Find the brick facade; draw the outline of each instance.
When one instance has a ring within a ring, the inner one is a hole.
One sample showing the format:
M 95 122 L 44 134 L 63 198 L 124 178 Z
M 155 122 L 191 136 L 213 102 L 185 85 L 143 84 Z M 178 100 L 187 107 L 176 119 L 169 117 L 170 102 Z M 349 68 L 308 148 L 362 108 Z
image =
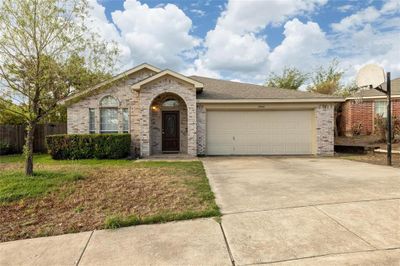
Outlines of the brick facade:
M 150 111 L 151 121 L 150 128 L 151 154 L 162 154 L 162 111 L 179 111 L 179 121 L 180 119 L 179 127 L 180 135 L 179 139 L 180 143 L 180 153 L 187 153 L 187 134 L 188 136 L 187 109 L 186 104 L 182 98 L 175 94 L 165 93 L 160 95 L 154 99 L 151 105 Z M 166 107 L 162 105 L 165 101 L 170 99 L 178 101 L 178 106 Z
M 330 104 L 323 105 L 319 105 L 315 110 L 316 121 L 317 153 L 319 155 L 333 155 L 334 151 L 334 105 Z
M 89 108 L 93 108 L 95 112 L 95 132 L 100 134 L 100 102 L 103 97 L 110 95 L 118 99 L 118 132 L 123 133 L 123 119 L 122 109 L 126 107 L 129 111 L 129 132 L 132 137 L 132 153 L 143 156 L 162 153 L 162 110 L 175 110 L 180 112 L 180 152 L 193 156 L 206 154 L 206 109 L 203 104 L 197 103 L 196 92 L 194 85 L 168 74 L 162 76 L 141 86 L 139 90 L 133 90 L 132 85 L 141 81 L 157 73 L 158 72 L 148 69 L 142 69 L 119 81 L 109 88 L 101 91 L 94 95 L 88 96 L 69 106 L 67 110 L 68 134 L 89 134 Z M 334 104 L 315 105 L 316 137 L 316 153 L 320 155 L 333 155 L 334 130 Z M 179 103 L 179 107 L 163 107 L 161 103 L 170 98 L 176 99 Z
M 203 104 L 197 104 L 197 151 L 198 155 L 205 155 L 206 151 L 206 110 Z
M 369 135 L 374 133 L 375 102 L 375 100 L 364 100 L 360 102 L 353 100 L 348 100 L 340 106 L 342 107 L 341 115 L 339 119 L 338 127 L 340 135 L 348 136 L 352 136 L 357 134 L 364 135 Z M 392 115 L 400 118 L 400 99 L 392 99 Z M 381 101 L 385 99 L 378 99 Z
M 180 111 L 180 151 L 193 156 L 197 155 L 196 132 L 196 89 L 191 85 L 180 81 L 172 77 L 163 77 L 152 82 L 143 87 L 139 92 L 132 90 L 131 86 L 136 83 L 154 74 L 154 72 L 147 70 L 143 70 L 133 74 L 126 80 L 115 85 L 110 88 L 95 95 L 86 98 L 68 107 L 67 112 L 68 134 L 89 134 L 89 108 L 95 108 L 95 132 L 100 134 L 100 102 L 103 97 L 110 95 L 118 99 L 119 103 L 118 110 L 119 132 L 122 133 L 122 108 L 129 108 L 130 126 L 130 133 L 132 137 L 132 151 L 140 154 L 144 156 L 161 153 L 161 115 L 162 107 L 156 111 L 150 109 L 152 104 L 160 106 L 163 99 L 167 97 L 175 97 L 181 104 L 177 110 Z
M 89 108 L 95 108 L 95 129 L 96 133 L 100 133 L 100 102 L 103 97 L 111 95 L 119 100 L 119 129 L 122 133 L 122 117 L 121 108 L 128 108 L 130 113 L 131 121 L 131 125 L 135 125 L 132 119 L 134 113 L 134 108 L 138 104 L 133 100 L 135 99 L 134 94 L 130 88 L 130 86 L 154 74 L 154 72 L 146 69 L 144 69 L 129 76 L 127 79 L 116 84 L 110 88 L 95 95 L 83 99 L 78 102 L 71 105 L 67 108 L 67 130 L 68 134 L 89 134 Z M 137 132 L 131 132 L 131 134 L 135 134 Z M 131 127 L 132 131 L 135 127 Z
M 162 77 L 147 84 L 141 89 L 139 94 L 140 102 L 140 128 L 141 132 L 140 139 L 140 151 L 142 156 L 149 156 L 151 153 L 151 146 L 153 145 L 158 146 L 151 140 L 150 127 L 150 107 L 153 102 L 159 95 L 167 94 L 172 94 L 176 95 L 184 101 L 187 108 L 186 112 L 187 126 L 186 143 L 187 141 L 187 155 L 197 156 L 196 131 L 196 90 L 194 86 L 170 76 L 165 77 Z

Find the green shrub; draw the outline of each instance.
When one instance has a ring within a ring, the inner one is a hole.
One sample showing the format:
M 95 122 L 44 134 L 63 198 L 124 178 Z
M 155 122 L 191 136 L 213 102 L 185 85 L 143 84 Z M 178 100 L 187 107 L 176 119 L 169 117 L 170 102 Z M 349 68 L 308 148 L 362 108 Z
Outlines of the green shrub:
M 12 152 L 12 149 L 10 144 L 2 141 L 0 141 L 0 155 L 4 155 L 9 154 Z
M 103 159 L 118 159 L 127 157 L 130 152 L 131 139 L 130 134 L 70 134 L 72 135 L 63 134 L 61 135 L 51 135 L 46 137 L 46 142 L 49 154 L 51 155 L 53 159 L 59 160 L 64 159 L 88 159 L 92 158 Z

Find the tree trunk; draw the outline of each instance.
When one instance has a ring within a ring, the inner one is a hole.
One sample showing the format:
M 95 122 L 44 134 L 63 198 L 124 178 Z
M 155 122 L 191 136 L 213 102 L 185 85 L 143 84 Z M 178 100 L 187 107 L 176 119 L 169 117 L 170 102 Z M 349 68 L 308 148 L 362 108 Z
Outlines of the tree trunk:
M 25 175 L 30 176 L 34 175 L 33 174 L 33 142 L 35 126 L 35 123 L 31 122 L 29 122 L 27 127 L 26 129 L 27 133 L 26 138 L 24 149 L 25 161 Z

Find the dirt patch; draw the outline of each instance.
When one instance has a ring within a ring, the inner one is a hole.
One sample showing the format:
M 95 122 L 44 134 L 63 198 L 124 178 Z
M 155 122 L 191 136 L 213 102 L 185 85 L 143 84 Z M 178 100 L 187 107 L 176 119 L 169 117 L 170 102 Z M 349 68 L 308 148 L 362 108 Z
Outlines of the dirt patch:
M 42 197 L 34 198 L 29 198 L 15 202 L 0 204 L 0 241 L 6 241 L 18 239 L 100 229 L 104 228 L 105 218 L 112 215 L 136 215 L 140 217 L 170 212 L 197 211 L 207 210 L 214 201 L 205 201 L 193 186 L 188 185 L 189 181 L 204 180 L 205 176 L 200 162 L 188 162 L 188 164 L 198 164 L 188 169 L 184 167 L 126 167 L 97 167 L 93 169 L 89 167 L 79 166 L 79 171 L 83 172 L 85 179 L 66 184 Z M 72 166 L 58 166 L 57 170 L 68 170 Z M 53 169 L 56 166 L 42 166 L 38 168 Z M 200 167 L 200 171 L 193 172 L 193 167 Z M 8 169 L 14 169 L 10 165 Z
M 382 149 L 386 149 L 386 143 L 380 141 L 378 137 L 375 135 L 367 135 L 365 136 L 342 137 L 335 137 L 335 144 L 338 145 L 362 145 L 360 146 L 374 145 L 378 146 Z M 400 150 L 400 143 L 398 140 L 394 140 L 392 145 L 392 149 L 395 150 Z
M 387 155 L 382 153 L 367 153 L 369 154 L 361 155 L 357 155 L 339 154 L 335 156 L 345 159 L 346 159 L 374 164 L 381 165 L 387 165 Z M 393 154 L 392 157 L 392 161 L 393 167 L 400 167 L 400 155 L 398 154 Z

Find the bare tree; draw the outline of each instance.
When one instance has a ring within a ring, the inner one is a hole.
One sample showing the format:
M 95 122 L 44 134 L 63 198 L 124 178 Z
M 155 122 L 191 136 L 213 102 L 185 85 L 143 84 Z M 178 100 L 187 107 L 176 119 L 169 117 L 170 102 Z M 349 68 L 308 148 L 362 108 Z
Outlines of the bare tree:
M 0 7 L 0 102 L 4 102 L 1 107 L 23 118 L 27 125 L 26 143 L 24 149 L 25 159 L 25 175 L 33 175 L 33 139 L 35 126 L 44 119 L 58 110 L 58 102 L 67 97 L 79 88 L 86 84 L 82 81 L 95 81 L 96 77 L 92 79 L 88 76 L 104 77 L 103 73 L 109 73 L 114 65 L 118 51 L 113 43 L 107 43 L 101 40 L 97 34 L 87 28 L 88 2 L 84 0 L 3 0 Z M 13 104 L 13 108 L 8 108 L 10 100 Z M 76 69 L 87 70 L 76 73 Z

